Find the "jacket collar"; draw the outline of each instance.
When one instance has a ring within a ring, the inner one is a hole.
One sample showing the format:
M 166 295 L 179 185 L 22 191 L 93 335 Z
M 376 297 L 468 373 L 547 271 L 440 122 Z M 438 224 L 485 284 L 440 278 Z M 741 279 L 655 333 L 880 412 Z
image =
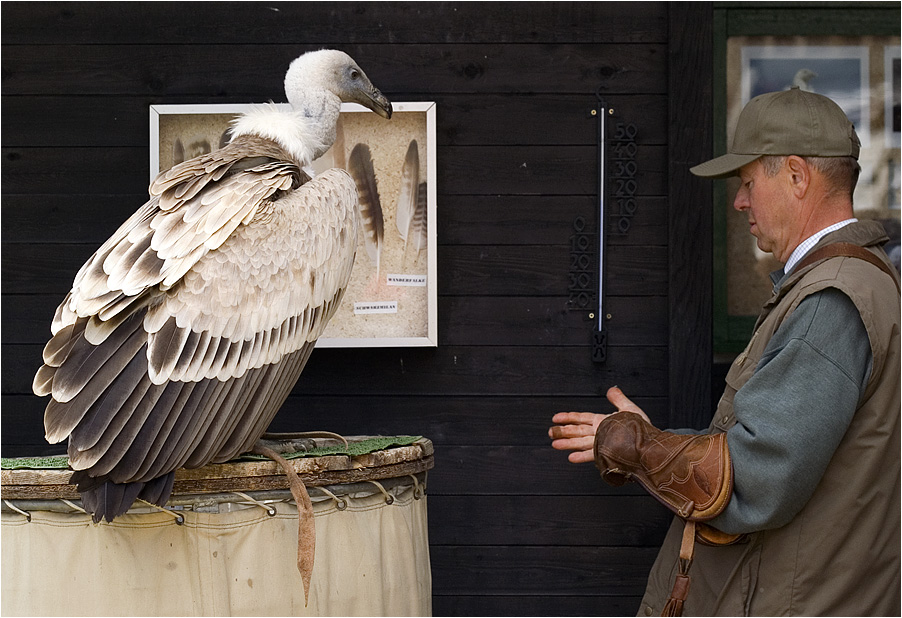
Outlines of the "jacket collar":
M 839 242 L 847 242 L 864 247 L 881 246 L 886 243 L 889 239 L 882 225 L 876 221 L 858 221 L 826 235 L 805 254 L 806 256 L 824 246 Z M 755 325 L 756 330 L 773 308 L 803 276 L 816 266 L 816 264 L 801 269 L 797 268 L 786 275 L 783 270 L 774 271 L 770 276 L 774 286 L 774 294 L 764 305 Z
M 842 228 L 824 236 L 807 252 L 800 258 L 799 263 L 808 255 L 824 246 L 839 242 L 847 242 L 864 247 L 881 246 L 886 243 L 889 239 L 882 225 L 876 221 L 858 221 L 847 225 Z M 781 296 L 780 292 L 791 288 L 810 268 L 800 270 L 796 268 L 787 275 L 783 270 L 774 271 L 770 276 L 773 283 L 775 296 Z

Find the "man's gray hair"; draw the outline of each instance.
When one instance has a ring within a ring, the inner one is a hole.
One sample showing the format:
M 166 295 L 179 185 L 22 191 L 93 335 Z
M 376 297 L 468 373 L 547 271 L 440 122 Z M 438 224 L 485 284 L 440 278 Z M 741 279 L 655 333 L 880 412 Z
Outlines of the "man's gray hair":
M 830 188 L 831 192 L 846 193 L 851 201 L 860 174 L 861 168 L 857 160 L 853 157 L 824 157 L 802 156 L 807 164 L 824 176 Z M 782 167 L 786 158 L 785 156 L 771 155 L 764 155 L 760 159 L 767 177 L 774 177 Z

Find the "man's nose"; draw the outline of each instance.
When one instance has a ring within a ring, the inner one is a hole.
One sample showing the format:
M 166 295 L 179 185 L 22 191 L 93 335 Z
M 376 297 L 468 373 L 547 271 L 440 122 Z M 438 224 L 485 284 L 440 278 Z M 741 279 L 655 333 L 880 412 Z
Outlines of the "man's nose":
M 733 207 L 738 211 L 742 211 L 750 207 L 747 192 L 741 187 L 737 192 L 733 203 Z

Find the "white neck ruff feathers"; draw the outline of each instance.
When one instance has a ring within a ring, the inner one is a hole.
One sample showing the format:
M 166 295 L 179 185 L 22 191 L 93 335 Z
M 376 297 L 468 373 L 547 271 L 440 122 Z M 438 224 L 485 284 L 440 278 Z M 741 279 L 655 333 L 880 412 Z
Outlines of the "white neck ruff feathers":
M 311 120 L 301 112 L 279 109 L 274 103 L 257 105 L 234 121 L 231 131 L 233 139 L 239 135 L 252 134 L 276 141 L 294 157 L 301 166 L 308 165 L 325 150 L 329 147 L 311 124 Z

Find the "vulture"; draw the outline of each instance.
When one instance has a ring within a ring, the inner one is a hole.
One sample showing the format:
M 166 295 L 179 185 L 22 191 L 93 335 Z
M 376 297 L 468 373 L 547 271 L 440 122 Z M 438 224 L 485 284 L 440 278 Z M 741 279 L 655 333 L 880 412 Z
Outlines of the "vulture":
M 43 418 L 49 443 L 67 440 L 72 479 L 95 523 L 125 513 L 137 498 L 163 507 L 171 494 L 175 470 L 229 460 L 253 447 L 291 391 L 326 325 L 340 303 L 350 275 L 357 246 L 358 196 L 350 174 L 335 167 L 312 178 L 303 170 L 332 146 L 342 102 L 356 102 L 389 119 L 393 107 L 349 55 L 332 49 L 303 54 L 291 63 L 284 79 L 290 111 L 271 104 L 256 106 L 233 123 L 231 141 L 217 150 L 189 159 L 158 175 L 149 187 L 150 198 L 84 263 L 52 321 L 51 333 L 32 387 L 37 396 L 51 395 Z

